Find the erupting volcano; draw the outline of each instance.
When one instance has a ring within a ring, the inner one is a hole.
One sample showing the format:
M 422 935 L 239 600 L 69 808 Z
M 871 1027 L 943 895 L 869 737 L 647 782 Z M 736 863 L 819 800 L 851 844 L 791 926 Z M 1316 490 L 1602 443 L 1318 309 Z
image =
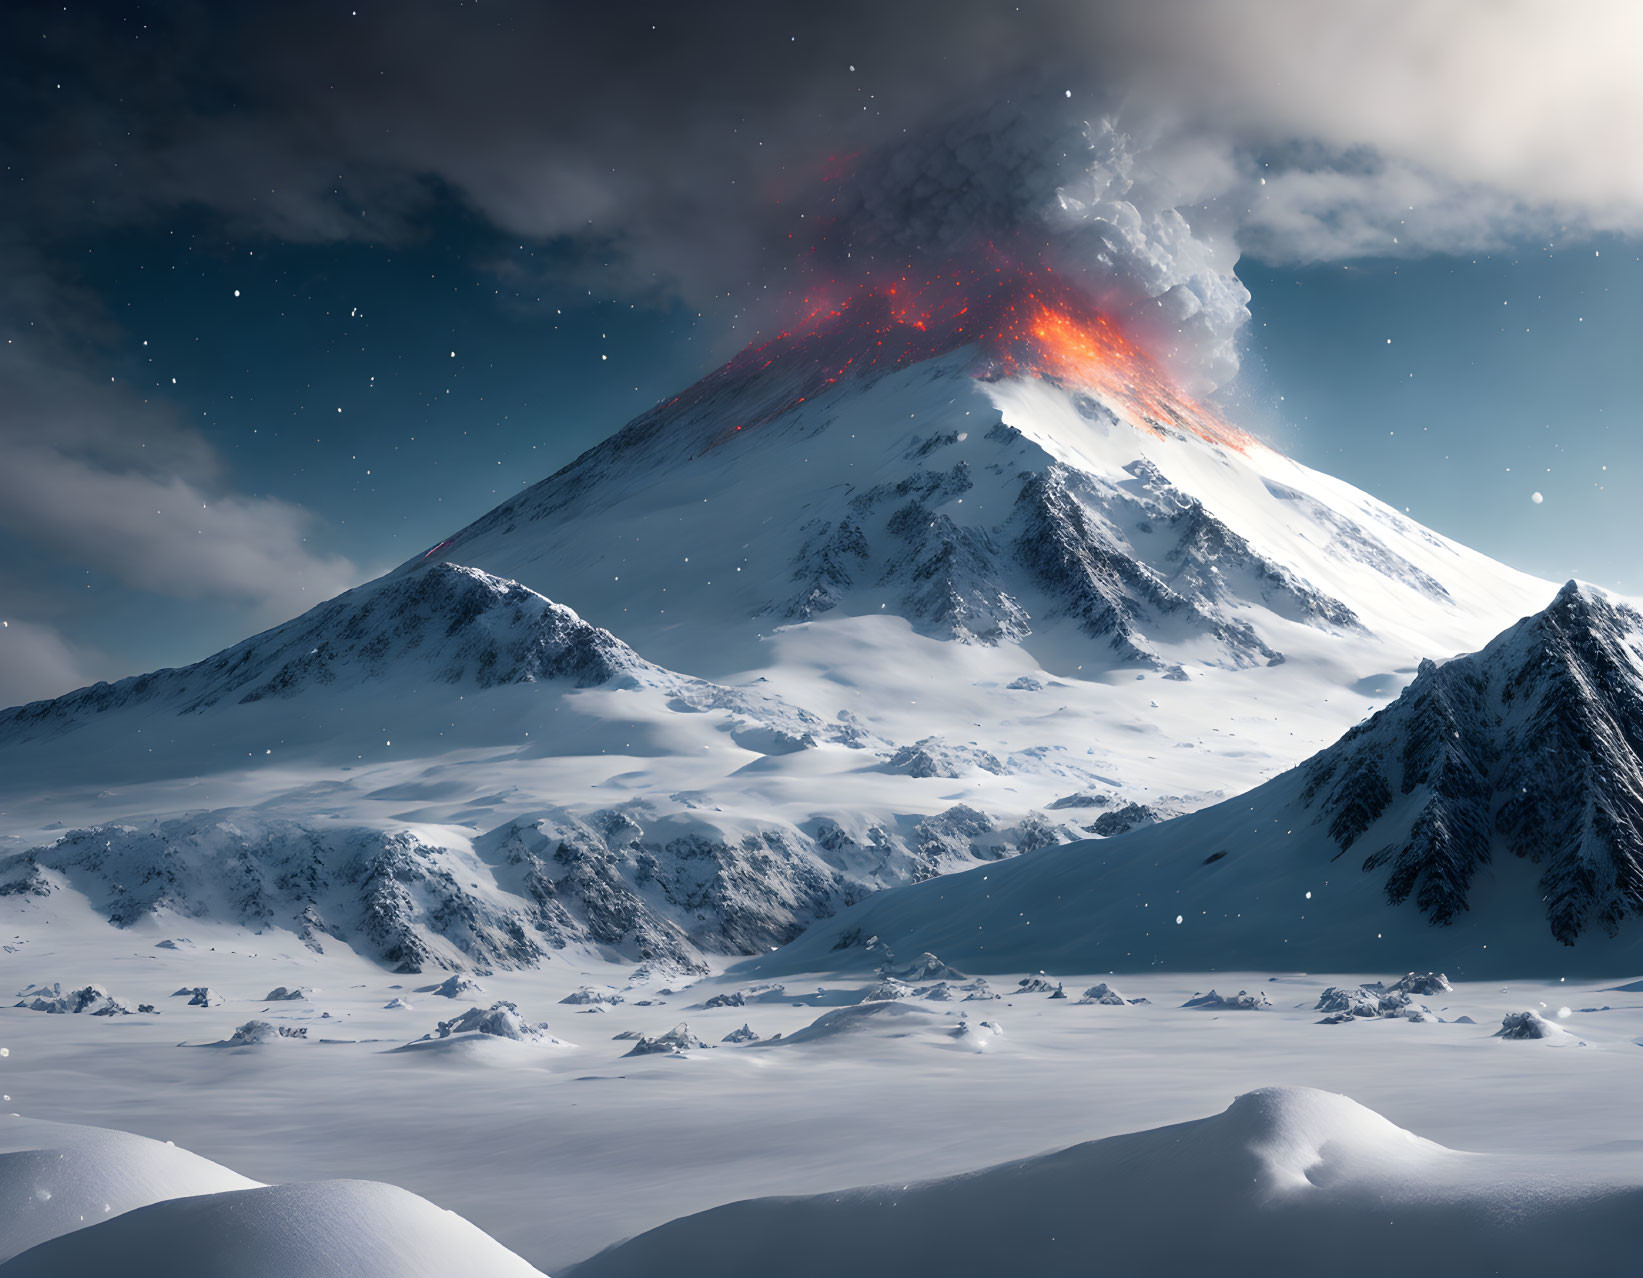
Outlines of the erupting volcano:
M 756 415 L 735 425 L 734 431 L 762 424 L 844 381 L 868 379 L 967 347 L 975 350 L 974 376 L 988 381 L 1015 376 L 1035 377 L 1093 394 L 1155 432 L 1183 431 L 1241 451 L 1253 440 L 1185 393 L 1157 360 L 1092 299 L 1048 266 L 1026 266 L 989 251 L 974 261 L 948 263 L 939 269 L 919 271 L 910 265 L 850 289 L 829 283 L 802 299 L 803 315 L 769 340 L 750 345 L 716 371 L 657 408 L 659 412 L 697 405 L 733 387 L 760 406 Z

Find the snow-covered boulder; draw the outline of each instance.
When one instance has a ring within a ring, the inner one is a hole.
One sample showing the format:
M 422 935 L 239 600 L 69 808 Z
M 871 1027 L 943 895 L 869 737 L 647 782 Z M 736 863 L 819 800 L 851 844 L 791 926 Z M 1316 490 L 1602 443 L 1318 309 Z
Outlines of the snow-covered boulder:
M 174 991 L 172 997 L 186 997 L 188 1001 L 187 1005 L 210 1008 L 222 1005 L 225 1001 L 223 996 L 205 985 L 198 987 L 184 987 Z
M 615 1005 L 625 1001 L 620 993 L 596 990 L 586 985 L 560 999 L 561 1004 L 578 1006 L 601 1005 Z
M 508 1001 L 499 1001 L 486 1008 L 472 1007 L 458 1016 L 439 1023 L 435 1030 L 415 1041 L 430 1042 L 469 1036 L 485 1036 L 521 1042 L 539 1042 L 552 1040 L 547 1023 L 529 1023 L 521 1017 L 515 1004 Z
M 742 991 L 733 991 L 712 996 L 702 1004 L 703 1008 L 708 1009 L 745 1006 L 747 999 Z
M 402 997 L 397 996 L 384 1005 L 384 1010 L 410 1010 L 413 1006 L 410 1002 Z
M 1506 1014 L 1503 1018 L 1501 1027 L 1492 1037 L 1511 1040 L 1565 1040 L 1572 1037 L 1565 1029 L 1532 1009 Z
M 1437 1019 L 1425 1005 L 1417 1004 L 1402 981 L 1383 989 L 1380 984 L 1342 987 L 1328 987 L 1321 994 L 1313 1009 L 1327 1014 L 1320 1023 L 1337 1024 L 1363 1019 L 1406 1019 L 1420 1021 L 1433 1021 Z
M 973 769 L 1001 775 L 1008 771 L 997 757 L 990 752 L 976 746 L 952 744 L 932 735 L 914 744 L 899 747 L 891 756 L 886 766 L 890 770 L 915 778 L 933 778 L 954 779 L 964 776 Z
M 722 1038 L 721 1042 L 729 1044 L 740 1044 L 760 1041 L 761 1036 L 752 1030 L 748 1024 L 744 1023 L 742 1027 L 729 1033 Z
M 859 1001 L 863 1003 L 903 999 L 913 994 L 912 987 L 893 979 L 886 979 L 867 990 Z
M 681 1023 L 665 1034 L 654 1037 L 641 1036 L 632 1048 L 625 1055 L 631 1057 L 656 1054 L 679 1054 L 692 1049 L 706 1048 L 707 1044 L 690 1031 L 688 1024 Z
M 1051 993 L 1060 986 L 1060 982 L 1047 979 L 1041 975 L 1022 978 L 1018 981 L 1017 994 L 1042 993 Z
M 907 982 L 942 981 L 963 981 L 967 976 L 927 950 L 902 969 L 885 974 Z
M 268 992 L 265 996 L 263 1001 L 298 1001 L 307 999 L 307 993 L 301 988 L 278 986 Z
M 1242 989 L 1232 996 L 1221 996 L 1213 989 L 1207 993 L 1198 993 L 1181 1005 L 1186 1008 L 1194 1008 L 1210 1010 L 1259 1010 L 1270 1009 L 1273 1005 L 1264 992 L 1250 993 Z
M 1392 991 L 1399 991 L 1412 995 L 1429 997 L 1442 993 L 1451 993 L 1453 988 L 1445 974 L 1432 972 L 1422 973 L 1410 972 L 1387 988 Z
M 456 999 L 484 993 L 484 987 L 478 982 L 465 975 L 459 973 L 452 975 L 439 984 L 420 987 L 415 992 L 427 993 L 440 997 Z
M 1108 984 L 1103 982 L 1087 988 L 1079 1001 L 1082 1004 L 1117 1005 L 1127 1005 L 1130 1001 Z
M 23 998 L 14 1006 L 50 1014 L 87 1014 L 95 1016 L 129 1015 L 132 1010 L 98 984 L 91 984 L 65 993 L 59 984 L 54 985 L 31 987 L 23 991 Z
M 229 1039 L 224 1041 L 224 1046 L 247 1046 L 294 1041 L 307 1041 L 307 1028 L 278 1025 L 262 1020 L 250 1020 L 237 1027 Z

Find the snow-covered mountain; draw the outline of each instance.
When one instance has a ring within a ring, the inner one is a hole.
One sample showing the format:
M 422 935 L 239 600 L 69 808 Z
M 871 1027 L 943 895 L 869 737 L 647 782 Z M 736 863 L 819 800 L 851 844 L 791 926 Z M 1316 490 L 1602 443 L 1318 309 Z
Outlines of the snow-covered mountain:
M 1029 858 L 882 894 L 812 932 L 773 964 L 799 971 L 859 946 L 874 958 L 927 951 L 976 970 L 1054 969 L 1350 968 L 1415 964 L 1473 976 L 1634 965 L 1643 951 L 1643 616 L 1626 604 L 1571 581 L 1546 610 L 1519 622 L 1478 652 L 1440 664 L 1428 661 L 1398 700 L 1301 765 L 1244 796 L 1116 840 L 1048 849 Z
M 392 573 L 196 665 L 106 684 L 0 714 L 1 881 L 16 909 L 79 892 L 121 923 L 223 914 L 248 926 L 289 928 L 313 946 L 337 939 L 398 966 L 527 963 L 568 944 L 692 965 L 703 952 L 745 953 L 781 943 L 871 892 L 1068 841 L 1109 836 L 1235 794 L 1290 767 L 1399 690 L 1420 660 L 1470 648 L 1549 598 L 1552 588 L 1444 539 L 1348 485 L 1300 466 L 1183 398 L 1104 322 L 1017 296 L 991 299 L 987 323 L 940 331 L 881 303 L 847 307 L 741 357 Z

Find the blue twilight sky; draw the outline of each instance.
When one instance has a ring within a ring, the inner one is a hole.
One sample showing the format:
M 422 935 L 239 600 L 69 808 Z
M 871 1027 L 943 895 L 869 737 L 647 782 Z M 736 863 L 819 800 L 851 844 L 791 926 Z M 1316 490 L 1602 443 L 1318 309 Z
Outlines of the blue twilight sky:
M 1643 179 L 1610 159 L 1636 153 L 1643 106 L 1621 48 L 1638 28 L 1628 7 L 1593 4 L 1583 29 L 1547 31 L 1533 10 L 1452 5 L 1447 19 L 1356 27 L 1353 57 L 1321 69 L 1306 50 L 1371 4 L 1324 17 L 1288 0 L 1229 8 L 1186 0 L 1175 5 L 910 5 L 888 16 L 863 5 L 843 29 L 726 4 L 689 23 L 665 6 L 567 19 L 550 5 L 292 4 L 271 18 L 205 6 L 14 6 L 5 16 L 0 105 L 14 126 L 0 143 L 11 200 L 1 214 L 0 503 L 0 703 L 200 657 L 390 567 L 535 481 L 716 364 L 780 311 L 812 227 L 827 222 L 820 249 L 933 256 L 1006 234 L 1126 297 L 1187 299 L 1185 376 L 1213 377 L 1231 414 L 1300 460 L 1354 482 L 1443 532 L 1528 571 L 1643 593 L 1635 558 L 1643 445 Z M 1562 95 L 1556 137 L 1535 108 L 1537 92 Z M 1527 104 L 1519 57 L 1541 70 Z M 1410 95 L 1409 65 L 1431 78 Z

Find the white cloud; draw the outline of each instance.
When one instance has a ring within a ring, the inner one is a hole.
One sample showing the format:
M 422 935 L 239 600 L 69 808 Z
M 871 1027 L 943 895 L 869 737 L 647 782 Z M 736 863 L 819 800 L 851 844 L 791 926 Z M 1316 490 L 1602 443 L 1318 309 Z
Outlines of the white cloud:
M 307 540 L 318 524 L 309 512 L 286 501 L 237 493 L 227 481 L 221 459 L 205 437 L 181 424 L 172 412 L 117 384 L 101 384 L 75 366 L 52 340 L 15 332 L 0 347 L 0 398 L 8 407 L 0 422 L 0 525 L 15 539 L 112 576 L 133 589 L 176 598 L 215 598 L 249 602 L 266 621 L 281 620 L 357 582 L 360 572 L 348 559 L 312 549 Z
M 74 645 L 56 630 L 48 626 L 15 618 L 6 618 L 0 628 L 0 709 L 60 694 L 95 681 L 108 671 L 106 658 Z

